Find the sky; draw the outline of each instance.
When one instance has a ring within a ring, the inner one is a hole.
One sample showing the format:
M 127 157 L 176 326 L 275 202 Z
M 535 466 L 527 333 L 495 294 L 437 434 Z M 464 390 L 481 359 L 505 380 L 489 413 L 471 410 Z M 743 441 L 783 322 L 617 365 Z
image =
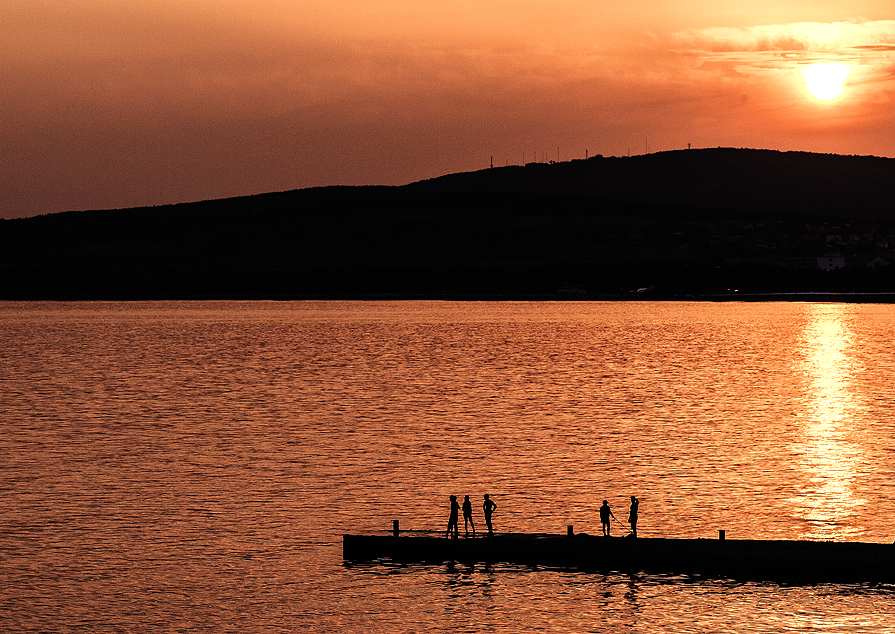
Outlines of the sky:
M 63 211 L 157 205 L 326 185 L 402 184 L 443 174 L 511 164 L 716 146 L 895 156 L 895 4 L 890 0 L 355 0 L 139 0 L 0 0 L 0 217 L 11 218 Z M 809 92 L 810 65 L 840 63 L 841 95 L 821 100 Z

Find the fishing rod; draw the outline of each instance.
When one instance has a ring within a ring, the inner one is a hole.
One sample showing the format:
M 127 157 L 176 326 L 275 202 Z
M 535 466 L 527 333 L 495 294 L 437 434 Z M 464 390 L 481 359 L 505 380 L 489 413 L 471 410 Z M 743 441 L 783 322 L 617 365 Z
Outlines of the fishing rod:
M 623 523 L 614 516 L 614 514 L 611 514 L 611 517 L 627 531 L 630 533 L 633 533 L 633 531 Z

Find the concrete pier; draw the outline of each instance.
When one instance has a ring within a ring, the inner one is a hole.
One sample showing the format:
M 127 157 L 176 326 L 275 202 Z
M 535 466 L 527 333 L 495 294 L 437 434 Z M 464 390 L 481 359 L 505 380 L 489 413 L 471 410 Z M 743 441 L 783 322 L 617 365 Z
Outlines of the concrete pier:
M 606 537 L 575 534 L 569 529 L 566 535 L 534 534 L 501 534 L 491 537 L 450 539 L 404 533 L 400 535 L 343 535 L 343 556 L 347 564 L 377 561 L 436 563 L 452 562 L 469 563 L 511 563 L 607 572 L 636 572 L 690 574 L 772 580 L 788 580 L 895 581 L 895 544 L 727 539 L 722 531 L 718 539 L 675 539 Z

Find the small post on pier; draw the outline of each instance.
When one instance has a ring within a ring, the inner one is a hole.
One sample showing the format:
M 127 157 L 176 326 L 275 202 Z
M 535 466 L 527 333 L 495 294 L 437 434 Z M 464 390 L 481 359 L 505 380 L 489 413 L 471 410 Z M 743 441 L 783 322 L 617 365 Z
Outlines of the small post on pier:
M 719 530 L 719 539 L 720 541 L 724 541 L 726 536 L 726 531 L 724 530 Z
M 573 526 L 574 525 L 567 525 L 567 536 L 571 536 L 570 537 L 574 535 Z
M 393 520 L 393 533 L 394 537 L 398 537 L 399 535 L 399 520 Z

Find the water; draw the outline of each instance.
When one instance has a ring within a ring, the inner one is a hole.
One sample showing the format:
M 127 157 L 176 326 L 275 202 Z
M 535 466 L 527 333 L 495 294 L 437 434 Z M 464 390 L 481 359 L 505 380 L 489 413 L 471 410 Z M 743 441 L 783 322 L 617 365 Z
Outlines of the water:
M 442 530 L 447 522 L 447 495 L 471 495 L 478 511 L 483 492 L 494 496 L 497 531 L 599 532 L 598 508 L 605 497 L 623 520 L 631 493 L 641 497 L 639 533 L 643 536 L 714 537 L 724 528 L 729 538 L 791 538 L 893 542 L 895 439 L 890 385 L 895 377 L 895 306 L 830 304 L 322 302 L 154 302 L 146 303 L 0 303 L 0 629 L 5 631 L 414 632 L 521 632 L 894 632 L 895 585 L 826 585 L 794 586 L 644 575 L 603 575 L 513 566 L 343 566 L 340 534 L 387 530 L 396 518 L 404 528 Z

